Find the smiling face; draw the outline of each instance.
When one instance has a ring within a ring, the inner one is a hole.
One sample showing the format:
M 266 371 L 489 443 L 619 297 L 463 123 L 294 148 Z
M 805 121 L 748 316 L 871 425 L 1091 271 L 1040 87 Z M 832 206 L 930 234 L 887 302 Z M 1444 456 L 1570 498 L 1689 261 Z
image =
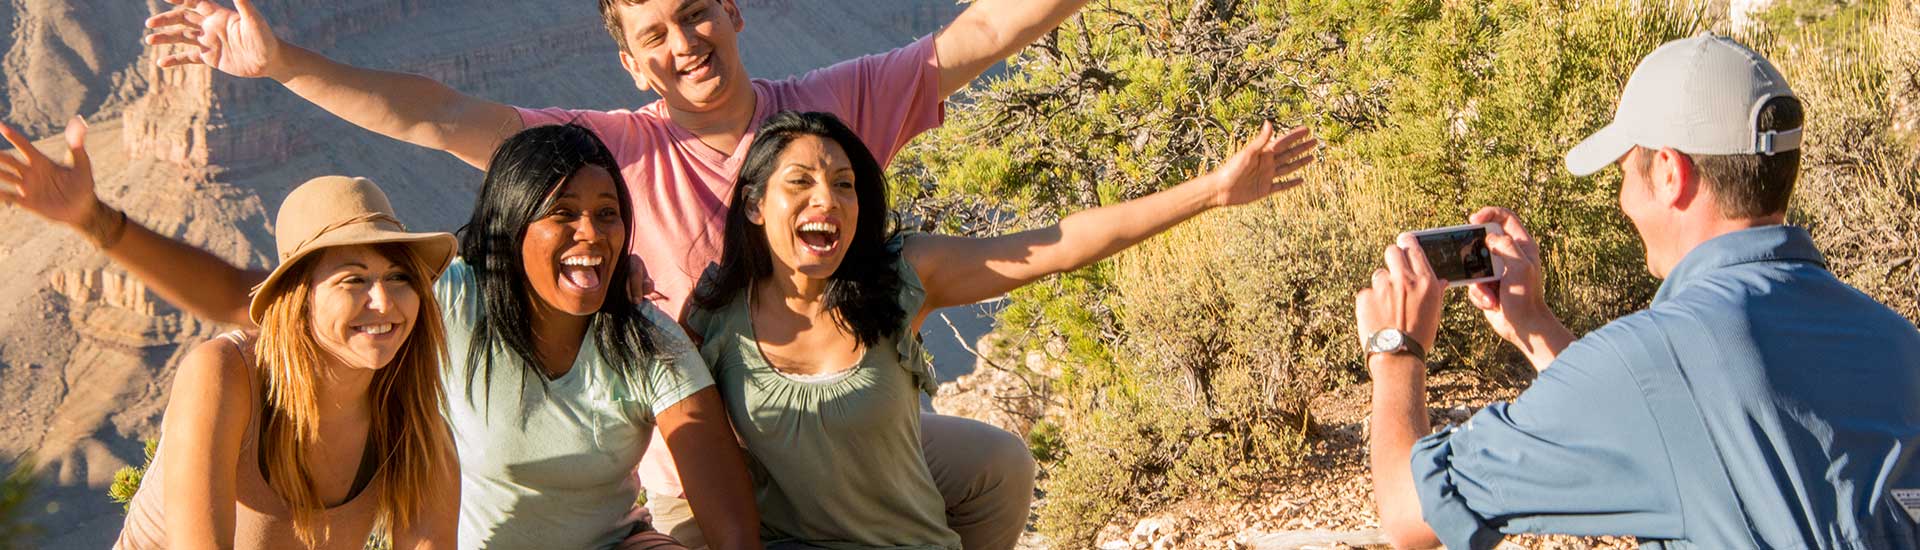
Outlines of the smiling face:
M 655 91 L 672 107 L 683 111 L 708 112 L 750 97 L 749 82 L 744 68 L 739 62 L 737 35 L 745 26 L 734 0 L 647 0 L 639 3 L 614 2 L 612 17 L 618 18 L 622 44 L 621 63 L 641 89 Z
M 748 219 L 763 230 L 775 264 L 815 279 L 829 279 L 845 257 L 860 215 L 854 168 L 842 147 L 834 141 L 814 135 L 803 135 L 795 137 L 778 156 L 763 193 L 755 208 L 748 209 Z
M 617 255 L 625 248 L 626 228 L 613 178 L 605 169 L 596 165 L 588 165 L 575 172 L 548 198 L 546 210 L 527 226 L 520 250 L 527 284 L 536 298 L 536 307 L 544 306 L 575 316 L 588 316 L 600 309 L 612 284 Z
M 416 275 L 372 246 L 341 246 L 326 249 L 317 257 L 309 274 L 311 331 L 320 347 L 350 368 L 379 369 L 389 364 L 401 349 L 414 328 L 421 304 Z

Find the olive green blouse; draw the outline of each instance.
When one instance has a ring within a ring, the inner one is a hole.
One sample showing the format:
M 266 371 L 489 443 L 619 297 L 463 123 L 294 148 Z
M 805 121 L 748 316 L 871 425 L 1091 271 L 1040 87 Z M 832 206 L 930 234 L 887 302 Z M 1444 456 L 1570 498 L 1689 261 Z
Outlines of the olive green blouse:
M 796 380 L 771 368 L 757 344 L 746 293 L 717 310 L 692 309 L 686 317 L 687 326 L 702 337 L 701 354 L 712 370 L 735 427 L 748 449 L 765 541 L 796 543 L 830 549 L 960 549 L 962 540 L 946 523 L 944 502 L 925 462 L 920 441 L 919 391 L 934 392 L 934 376 L 910 320 L 925 301 L 925 292 L 911 265 L 902 259 L 895 263 L 903 284 L 898 300 L 908 315 L 902 326 L 878 345 L 870 347 L 846 376 L 818 383 Z M 888 247 L 897 252 L 904 238 L 895 237 Z

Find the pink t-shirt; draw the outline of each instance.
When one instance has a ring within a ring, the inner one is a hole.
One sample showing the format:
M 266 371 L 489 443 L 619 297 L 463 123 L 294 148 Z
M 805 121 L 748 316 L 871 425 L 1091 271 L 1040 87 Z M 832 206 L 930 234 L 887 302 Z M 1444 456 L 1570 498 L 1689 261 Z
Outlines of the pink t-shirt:
M 899 49 L 851 60 L 781 81 L 752 80 L 757 99 L 753 121 L 735 150 L 725 154 L 704 144 L 694 134 L 671 121 L 663 100 L 637 110 L 598 111 L 557 109 L 519 110 L 524 126 L 576 122 L 596 132 L 616 157 L 633 201 L 634 219 L 628 242 L 629 251 L 640 257 L 664 302 L 659 306 L 677 317 L 704 268 L 719 259 L 724 219 L 734 180 L 762 121 L 780 111 L 822 111 L 834 114 L 853 129 L 883 167 L 913 137 L 943 122 L 945 98 L 938 91 L 939 74 L 931 35 Z
M 612 151 L 632 198 L 634 217 L 628 240 L 629 251 L 642 259 L 657 291 L 665 297 L 660 306 L 677 317 L 704 268 L 719 260 L 722 229 L 735 178 L 761 122 L 779 111 L 825 111 L 836 115 L 858 135 L 883 168 L 911 138 L 943 122 L 945 97 L 938 91 L 939 73 L 932 35 L 898 49 L 847 61 L 780 81 L 752 80 L 757 99 L 753 121 L 735 150 L 725 154 L 702 143 L 694 134 L 671 121 L 665 103 L 659 100 L 636 111 L 600 111 L 559 109 L 519 110 L 524 126 L 575 122 L 595 131 Z M 666 445 L 657 430 L 638 471 L 644 485 L 652 494 L 681 495 L 680 480 Z

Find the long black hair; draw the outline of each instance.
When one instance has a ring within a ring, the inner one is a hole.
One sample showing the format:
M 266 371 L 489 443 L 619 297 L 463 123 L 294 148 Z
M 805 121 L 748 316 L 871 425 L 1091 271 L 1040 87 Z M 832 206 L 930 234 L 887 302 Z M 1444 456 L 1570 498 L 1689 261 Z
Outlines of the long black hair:
M 525 368 L 545 384 L 549 376 L 536 364 L 529 301 L 539 299 L 529 287 L 521 250 L 528 225 L 545 214 L 555 193 L 577 170 L 596 165 L 610 174 L 629 239 L 635 238 L 631 200 L 618 165 L 608 148 L 590 129 L 574 124 L 530 127 L 506 139 L 493 153 L 471 219 L 458 231 L 461 254 L 474 271 L 482 308 L 471 338 L 467 361 L 480 367 L 468 370 L 468 397 L 471 402 L 474 375 L 479 372 L 490 387 L 494 348 L 504 348 Z M 655 327 L 636 307 L 634 299 L 627 294 L 628 263 L 618 259 L 602 306 L 592 316 L 597 349 L 628 384 L 646 382 L 642 370 L 663 353 Z
M 771 276 L 773 258 L 763 230 L 748 220 L 747 211 L 761 201 L 780 155 L 797 137 L 811 135 L 836 142 L 845 152 L 853 167 L 859 214 L 845 257 L 830 277 L 824 297 L 826 307 L 840 327 L 857 337 L 862 345 L 870 348 L 902 329 L 907 313 L 896 299 L 902 282 L 895 265 L 900 256 L 886 245 L 893 235 L 885 176 L 874 156 L 854 132 L 831 113 L 790 111 L 775 114 L 762 123 L 735 182 L 723 232 L 722 254 L 718 267 L 694 294 L 694 305 L 711 311 L 729 304 L 751 288 L 752 283 Z

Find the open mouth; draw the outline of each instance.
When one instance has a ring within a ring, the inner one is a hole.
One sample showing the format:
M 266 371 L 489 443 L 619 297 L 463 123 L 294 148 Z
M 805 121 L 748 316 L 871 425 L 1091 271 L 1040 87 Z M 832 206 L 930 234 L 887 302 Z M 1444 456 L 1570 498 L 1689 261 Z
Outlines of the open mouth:
M 710 72 L 711 64 L 711 54 L 707 54 L 702 56 L 694 62 L 683 66 L 676 71 L 678 75 L 684 77 L 700 78 L 705 76 Z
M 376 323 L 372 324 L 357 325 L 350 327 L 354 332 L 365 334 L 376 337 L 380 337 L 391 333 L 398 325 L 394 323 Z
M 796 233 L 806 249 L 816 254 L 825 255 L 835 251 L 840 241 L 840 231 L 837 223 L 830 221 L 817 221 L 805 223 L 799 226 Z
M 598 289 L 602 285 L 600 267 L 605 261 L 603 257 L 596 255 L 577 255 L 562 258 L 560 273 L 563 280 L 580 290 L 587 291 Z

